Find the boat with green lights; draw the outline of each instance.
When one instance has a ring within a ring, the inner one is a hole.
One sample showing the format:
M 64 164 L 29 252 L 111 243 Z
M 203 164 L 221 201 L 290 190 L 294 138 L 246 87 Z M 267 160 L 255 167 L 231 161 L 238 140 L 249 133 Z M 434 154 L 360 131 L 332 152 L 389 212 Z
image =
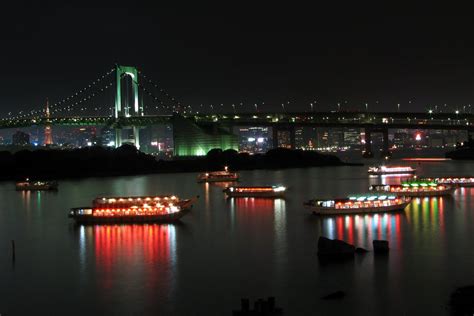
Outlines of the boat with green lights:
M 431 181 L 416 180 L 418 181 L 404 181 L 400 184 L 384 184 L 374 185 L 370 186 L 370 190 L 374 192 L 382 193 L 383 192 L 412 197 L 422 197 L 441 196 L 450 195 L 455 191 L 455 187 L 447 185 L 441 184 Z
M 474 187 L 474 177 L 437 177 L 433 178 L 424 178 L 421 180 L 434 182 L 440 184 L 458 187 Z
M 329 215 L 352 214 L 375 213 L 391 212 L 402 211 L 411 202 L 411 198 L 392 194 L 375 194 L 371 195 L 353 195 L 345 198 L 331 199 L 316 199 L 310 200 L 304 203 L 304 207 L 310 210 L 314 215 Z

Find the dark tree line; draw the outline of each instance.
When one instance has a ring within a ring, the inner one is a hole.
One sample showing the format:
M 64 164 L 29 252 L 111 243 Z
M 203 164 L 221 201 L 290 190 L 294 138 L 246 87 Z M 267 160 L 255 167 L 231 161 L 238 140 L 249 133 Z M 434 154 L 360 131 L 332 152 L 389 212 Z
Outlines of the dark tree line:
M 173 161 L 156 160 L 153 156 L 140 152 L 132 145 L 124 145 L 116 149 L 100 147 L 92 147 L 70 150 L 25 150 L 12 153 L 4 151 L 0 153 L 0 162 L 1 172 L 0 179 L 23 179 L 27 177 L 33 179 L 37 178 L 48 179 L 76 177 L 126 175 L 165 172 L 191 172 L 219 170 L 228 165 L 232 170 L 255 169 L 267 169 L 297 167 L 303 167 L 335 165 L 344 165 L 338 158 L 331 155 L 325 155 L 315 152 L 298 150 L 278 149 L 271 150 L 265 154 L 251 155 L 230 150 L 223 151 L 219 149 L 213 149 L 206 156 L 171 160 Z

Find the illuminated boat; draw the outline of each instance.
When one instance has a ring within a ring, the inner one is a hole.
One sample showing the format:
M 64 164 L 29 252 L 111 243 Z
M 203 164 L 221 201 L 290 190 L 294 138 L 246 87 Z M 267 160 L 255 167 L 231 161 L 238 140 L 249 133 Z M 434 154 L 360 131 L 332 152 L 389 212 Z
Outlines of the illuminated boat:
M 285 193 L 286 189 L 284 186 L 230 186 L 223 190 L 228 197 L 246 197 L 269 198 L 276 198 L 283 197 Z
M 409 166 L 390 166 L 392 167 L 384 166 L 377 166 L 375 167 L 369 167 L 368 172 L 371 175 L 377 175 L 398 174 L 414 174 L 416 171 L 416 169 Z
M 50 190 L 57 190 L 58 188 L 58 182 L 54 181 L 31 181 L 28 179 L 24 180 L 26 181 L 17 182 L 15 187 L 17 191 L 31 191 Z
M 187 214 L 198 197 L 182 200 L 175 196 L 156 196 L 152 197 L 102 197 L 94 199 L 91 207 L 82 207 L 72 208 L 68 216 L 73 219 L 78 223 L 123 223 L 146 222 L 173 222 L 178 220 L 182 217 Z
M 228 171 L 228 167 L 226 166 L 224 170 L 225 171 L 219 171 L 202 173 L 198 175 L 197 181 L 200 183 L 205 182 L 231 182 L 238 181 L 239 177 L 238 173 Z
M 344 198 L 336 199 L 316 199 L 310 200 L 304 203 L 305 207 L 311 210 L 313 214 L 322 215 L 354 214 L 364 213 L 368 213 L 391 212 L 404 210 L 407 205 L 411 202 L 411 198 L 402 196 L 392 195 L 356 195 Z
M 420 197 L 441 196 L 448 195 L 452 194 L 455 189 L 454 187 L 448 185 L 440 184 L 430 181 L 406 181 L 396 185 L 371 185 L 370 190 L 378 192 L 385 192 L 400 195 L 414 197 Z
M 474 177 L 437 177 L 435 178 L 424 178 L 421 180 L 434 182 L 438 184 L 453 186 L 458 187 L 474 187 Z

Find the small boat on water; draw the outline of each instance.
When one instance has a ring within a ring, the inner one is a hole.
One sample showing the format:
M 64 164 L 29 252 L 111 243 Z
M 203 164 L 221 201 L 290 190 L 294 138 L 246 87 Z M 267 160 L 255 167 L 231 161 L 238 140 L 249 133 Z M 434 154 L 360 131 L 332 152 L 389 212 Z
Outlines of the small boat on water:
M 24 180 L 26 181 L 21 181 L 16 183 L 15 187 L 17 191 L 32 191 L 51 190 L 57 190 L 58 188 L 58 182 L 54 181 L 31 181 L 28 179 Z
M 398 174 L 414 174 L 416 171 L 416 169 L 409 166 L 385 166 L 381 165 L 383 166 L 369 167 L 368 172 L 371 175 L 379 175 Z
M 222 191 L 229 197 L 245 197 L 268 198 L 279 198 L 284 197 L 285 192 L 287 187 L 281 186 L 230 186 Z
M 441 196 L 450 195 L 455 191 L 455 187 L 434 182 L 430 181 L 405 181 L 400 184 L 394 185 L 383 184 L 370 186 L 371 191 L 379 192 L 383 192 L 406 196 L 413 197 L 420 197 Z
M 388 195 L 357 195 L 336 199 L 316 199 L 310 200 L 304 203 L 305 207 L 311 210 L 313 214 L 322 215 L 356 214 L 365 213 L 374 213 L 399 211 L 404 210 L 407 205 L 411 202 L 411 198 L 402 196 L 386 194 Z
M 458 187 L 474 187 L 474 177 L 437 177 L 433 178 L 423 178 L 420 180 L 434 182 L 438 184 L 453 186 Z
M 94 199 L 91 207 L 78 207 L 70 209 L 69 217 L 74 219 L 78 223 L 94 223 L 94 224 L 149 222 L 167 223 L 176 221 L 188 213 L 194 203 L 199 198 L 197 196 L 191 199 L 180 199 L 175 196 L 154 196 L 152 197 L 101 197 Z
M 228 167 L 226 166 L 223 171 L 208 172 L 199 174 L 197 180 L 199 183 L 206 182 L 231 182 L 238 181 L 239 177 L 238 173 L 228 171 Z

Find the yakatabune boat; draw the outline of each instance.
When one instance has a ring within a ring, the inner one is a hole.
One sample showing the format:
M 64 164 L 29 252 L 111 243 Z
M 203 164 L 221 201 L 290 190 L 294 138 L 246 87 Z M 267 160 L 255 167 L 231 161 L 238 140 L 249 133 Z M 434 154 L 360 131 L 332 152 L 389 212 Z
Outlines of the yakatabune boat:
M 31 181 L 28 179 L 24 180 L 26 181 L 17 182 L 15 186 L 16 190 L 21 191 L 28 191 L 53 190 L 57 190 L 58 188 L 58 182 L 54 181 Z
M 304 203 L 305 207 L 311 210 L 313 214 L 322 215 L 355 214 L 364 213 L 392 212 L 392 211 L 403 211 L 410 202 L 412 198 L 394 195 L 357 195 L 344 198 L 334 199 L 316 199 L 310 200 Z
M 201 183 L 202 182 L 229 182 L 238 181 L 239 177 L 238 173 L 228 171 L 228 167 L 225 167 L 224 171 L 219 171 L 202 173 L 198 175 L 197 181 Z
M 182 200 L 175 196 L 155 196 L 151 197 L 102 197 L 94 199 L 91 207 L 82 207 L 72 208 L 68 216 L 79 223 L 123 223 L 146 222 L 175 222 L 188 213 L 198 196 L 191 199 L 184 199 Z
M 283 197 L 285 193 L 286 189 L 284 186 L 231 186 L 223 190 L 228 197 L 251 197 L 270 198 L 274 198 Z
M 427 181 L 434 182 L 438 184 L 440 184 L 459 187 L 474 187 L 474 177 L 438 177 L 434 178 L 422 178 L 422 180 Z
M 399 195 L 414 197 L 418 197 L 441 196 L 448 195 L 452 194 L 455 189 L 454 187 L 433 182 L 427 181 L 406 181 L 396 185 L 372 185 L 370 188 L 371 191 L 391 193 Z
M 371 175 L 377 175 L 398 174 L 414 174 L 416 171 L 416 169 L 409 166 L 390 166 L 392 167 L 384 166 L 377 166 L 375 167 L 369 167 L 368 172 Z

